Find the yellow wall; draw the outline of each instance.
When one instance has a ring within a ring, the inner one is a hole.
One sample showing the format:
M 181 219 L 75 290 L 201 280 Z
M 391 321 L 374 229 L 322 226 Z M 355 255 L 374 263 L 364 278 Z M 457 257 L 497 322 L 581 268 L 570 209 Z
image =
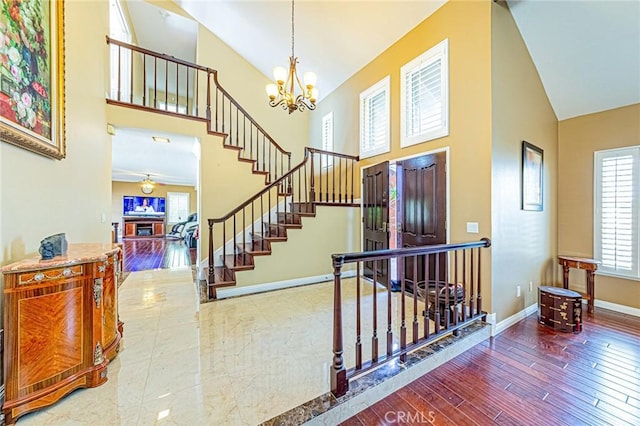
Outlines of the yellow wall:
M 537 302 L 537 286 L 554 284 L 557 249 L 557 189 L 557 121 L 534 65 L 506 4 L 501 2 L 492 4 L 492 175 L 492 218 L 493 222 L 492 245 L 493 310 L 497 313 L 498 322 Z M 523 139 L 544 150 L 543 191 L 543 211 L 521 211 L 521 160 Z M 516 297 L 516 286 L 521 286 L 521 297 Z M 529 291 L 530 281 L 534 287 Z
M 562 254 L 589 257 L 593 256 L 594 227 L 593 223 L 594 151 L 631 146 L 640 144 L 640 104 L 634 105 L 565 120 L 559 123 L 559 139 L 558 222 L 559 226 L 558 241 L 558 252 Z M 640 309 L 640 284 L 636 281 L 601 275 L 596 276 L 595 299 Z M 571 270 L 570 287 L 584 292 L 585 282 L 584 272 Z
M 269 106 L 265 88 L 271 81 L 221 40 L 201 25 L 199 25 L 196 56 L 198 64 L 216 69 L 218 73 L 218 81 L 221 85 L 264 129 L 283 149 L 292 153 L 292 165 L 298 164 L 303 158 L 304 148 L 307 144 L 309 112 L 289 114 L 280 108 L 273 108 Z M 288 60 L 287 58 L 274 58 L 274 67 Z
M 450 147 L 450 221 L 449 225 L 450 242 L 472 241 L 491 236 L 491 30 L 491 2 L 449 1 L 400 40 L 363 68 L 331 94 L 320 102 L 316 111 L 310 117 L 310 145 L 320 147 L 322 116 L 333 110 L 334 122 L 334 145 L 336 151 L 357 155 L 359 151 L 359 94 L 386 76 L 390 75 L 391 127 L 391 152 L 362 160 L 360 166 L 365 167 L 382 161 L 410 156 L 444 147 Z M 402 149 L 400 145 L 400 67 L 446 38 L 449 38 L 450 122 L 450 136 Z M 483 283 L 491 283 L 490 250 L 483 252 Z M 480 234 L 468 234 L 465 227 L 467 222 L 479 222 Z M 491 306 L 489 285 L 483 295 L 483 308 L 489 310 Z
M 65 232 L 69 242 L 110 242 L 111 180 L 111 141 L 106 132 L 105 95 L 108 85 L 108 64 L 99 58 L 107 58 L 108 51 L 104 35 L 108 33 L 108 3 L 66 1 L 65 5 L 66 95 L 66 159 L 59 161 L 51 160 L 5 143 L 0 142 L 0 208 L 2 215 L 0 226 L 0 264 L 5 264 L 36 254 L 41 240 L 51 234 Z M 92 52 L 100 60 L 88 60 L 87 52 Z
M 112 205 L 111 218 L 112 222 L 122 222 L 123 204 L 123 196 L 127 195 L 142 196 L 147 196 L 142 193 L 140 183 L 128 182 L 122 182 L 112 181 Z M 153 193 L 148 196 L 157 197 L 167 197 L 167 192 L 181 192 L 189 194 L 190 205 L 188 214 L 197 212 L 197 194 L 194 186 L 156 184 Z M 168 227 L 167 232 L 170 231 L 170 227 L 173 223 L 166 222 Z
M 306 217 L 302 219 L 303 229 L 287 229 L 287 242 L 271 242 L 272 254 L 267 256 L 258 256 L 254 258 L 256 266 L 254 270 L 236 273 L 237 286 L 244 286 L 309 277 L 333 273 L 331 254 L 355 252 L 360 250 L 360 208 L 332 207 L 324 207 L 316 208 L 316 217 Z M 343 270 L 352 269 L 352 265 L 346 265 Z

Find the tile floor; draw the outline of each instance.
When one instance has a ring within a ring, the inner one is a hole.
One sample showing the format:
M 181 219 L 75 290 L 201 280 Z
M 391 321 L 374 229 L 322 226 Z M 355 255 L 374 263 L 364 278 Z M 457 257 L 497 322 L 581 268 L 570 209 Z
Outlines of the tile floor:
M 97 388 L 77 390 L 53 406 L 19 418 L 18 425 L 143 425 L 152 424 L 197 425 L 252 425 L 261 423 L 329 391 L 329 376 L 332 354 L 333 283 L 324 283 L 226 300 L 200 305 L 190 268 L 132 272 L 119 289 L 120 319 L 125 323 L 122 350 L 109 366 L 107 383 Z M 353 365 L 353 334 L 345 333 L 345 359 L 347 368 Z M 355 299 L 349 280 L 345 280 L 343 301 Z M 345 330 L 354 330 L 355 315 L 345 315 Z M 386 333 L 386 314 L 379 317 L 379 335 Z M 379 308 L 387 306 L 386 292 L 378 292 Z M 391 306 L 394 312 L 398 311 L 399 298 L 393 293 Z M 372 325 L 370 321 L 362 327 L 364 337 Z M 363 285 L 363 292 L 371 296 L 371 285 Z M 371 301 L 365 311 L 371 313 Z M 347 306 L 344 312 L 355 312 Z

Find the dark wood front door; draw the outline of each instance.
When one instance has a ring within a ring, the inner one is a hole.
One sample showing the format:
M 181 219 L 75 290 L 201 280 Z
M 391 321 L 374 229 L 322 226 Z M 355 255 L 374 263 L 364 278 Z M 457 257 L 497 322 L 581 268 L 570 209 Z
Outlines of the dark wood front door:
M 389 162 L 384 162 L 363 170 L 363 251 L 389 249 L 389 231 L 388 227 L 389 221 Z M 364 276 L 373 279 L 373 271 L 375 266 L 377 277 L 375 281 L 387 285 L 389 277 L 389 261 L 364 262 Z
M 399 247 L 413 247 L 446 243 L 446 152 L 440 152 L 398 162 L 398 184 L 399 192 L 398 211 Z M 425 256 L 406 258 L 404 262 L 399 262 L 400 277 L 404 274 L 407 291 L 413 291 L 416 285 L 423 287 L 426 273 L 429 277 L 429 281 L 435 280 L 436 275 L 441 280 L 445 280 L 447 263 L 445 254 L 431 255 L 425 266 Z

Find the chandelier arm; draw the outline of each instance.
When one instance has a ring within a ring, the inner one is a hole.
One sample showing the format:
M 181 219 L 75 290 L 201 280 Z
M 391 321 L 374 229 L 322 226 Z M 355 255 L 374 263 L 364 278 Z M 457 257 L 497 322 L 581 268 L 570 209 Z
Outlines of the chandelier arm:
M 277 93 L 268 87 L 266 88 L 270 99 L 268 104 L 272 107 L 281 106 L 291 114 L 294 111 L 315 110 L 315 99 L 311 102 L 313 85 L 306 86 L 300 79 L 297 70 L 298 59 L 295 55 L 295 0 L 291 0 L 291 52 L 288 75 L 285 81 L 280 80 L 280 78 L 276 77 L 277 89 Z M 296 96 L 296 84 L 301 93 Z

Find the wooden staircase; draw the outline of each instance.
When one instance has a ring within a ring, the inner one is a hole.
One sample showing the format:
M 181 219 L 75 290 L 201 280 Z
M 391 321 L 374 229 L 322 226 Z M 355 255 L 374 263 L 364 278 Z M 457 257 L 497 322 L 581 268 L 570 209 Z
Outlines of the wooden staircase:
M 223 217 L 216 219 L 209 219 L 209 259 L 206 275 L 208 298 L 212 300 L 217 298 L 217 288 L 236 286 L 236 273 L 255 269 L 254 257 L 272 254 L 272 244 L 287 241 L 289 230 L 303 228 L 303 218 L 315 217 L 317 205 L 338 206 L 360 206 L 354 202 L 353 192 L 355 169 L 359 157 L 308 148 L 305 148 L 305 159 L 287 173 Z M 222 233 L 222 248 L 216 253 L 214 245 L 214 225 L 217 226 L 215 233 Z M 332 158 L 334 169 L 321 166 L 328 164 L 327 158 Z M 226 238 L 227 233 L 234 237 Z M 316 192 L 316 182 L 319 190 Z
M 263 232 L 250 234 L 250 240 L 242 244 L 236 245 L 236 253 L 225 255 L 224 265 L 215 267 L 215 282 L 209 285 L 209 298 L 216 299 L 216 288 L 236 286 L 236 272 L 251 270 L 255 269 L 254 257 L 272 255 L 272 243 L 286 242 L 288 238 L 288 229 L 303 229 L 302 218 L 307 217 L 311 218 L 316 216 L 314 203 L 291 203 L 291 212 L 280 212 L 277 216 L 277 222 L 273 223 L 263 222 Z M 209 276 L 207 267 L 205 275 Z
M 291 152 L 284 150 L 219 83 L 216 70 L 106 37 L 106 41 L 118 62 L 112 68 L 121 69 L 119 61 L 124 57 L 130 58 L 131 70 L 124 75 L 118 74 L 117 87 L 106 99 L 109 104 L 207 123 L 207 133 L 225 138 L 222 147 L 237 151 L 237 161 L 252 164 L 252 173 L 264 176 L 265 188 L 220 219 L 208 219 L 208 265 L 206 272 L 209 299 L 216 299 L 216 288 L 236 285 L 236 273 L 254 269 L 254 256 L 271 255 L 271 243 L 287 241 L 288 229 L 302 229 L 302 218 L 315 216 L 317 205 L 354 206 L 354 188 L 358 157 L 306 147 L 304 160 L 293 168 L 291 164 Z M 222 254 L 219 259 L 215 259 L 214 224 Z M 168 74 L 176 75 L 175 81 L 168 82 Z M 147 79 L 148 71 L 154 71 L 154 79 Z M 157 74 L 158 67 L 164 68 L 164 76 Z M 170 86 L 176 93 L 168 93 Z

